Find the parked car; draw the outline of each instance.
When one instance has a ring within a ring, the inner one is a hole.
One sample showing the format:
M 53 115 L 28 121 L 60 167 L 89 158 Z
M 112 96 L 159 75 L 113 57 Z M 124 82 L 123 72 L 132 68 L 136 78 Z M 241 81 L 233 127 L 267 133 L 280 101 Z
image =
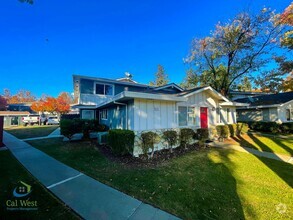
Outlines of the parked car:
M 39 122 L 40 116 L 38 115 L 34 115 L 33 114 L 26 116 L 22 117 L 22 122 L 24 126 L 30 125 L 39 124 Z
M 52 125 L 59 124 L 59 120 L 57 116 L 50 116 L 49 118 L 48 116 L 47 125 Z

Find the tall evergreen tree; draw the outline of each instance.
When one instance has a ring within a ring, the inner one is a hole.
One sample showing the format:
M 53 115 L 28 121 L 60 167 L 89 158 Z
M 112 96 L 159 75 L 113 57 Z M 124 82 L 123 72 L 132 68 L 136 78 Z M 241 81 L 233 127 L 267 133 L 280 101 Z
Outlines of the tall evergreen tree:
M 155 81 L 151 82 L 150 83 L 151 86 L 161 86 L 166 85 L 169 81 L 168 76 L 165 72 L 165 70 L 163 66 L 159 64 L 158 67 L 157 72 L 155 74 Z

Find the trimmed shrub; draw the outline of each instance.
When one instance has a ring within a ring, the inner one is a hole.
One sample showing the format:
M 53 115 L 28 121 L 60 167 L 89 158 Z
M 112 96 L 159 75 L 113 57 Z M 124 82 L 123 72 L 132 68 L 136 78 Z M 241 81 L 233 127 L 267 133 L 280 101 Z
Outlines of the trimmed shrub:
M 289 123 L 285 123 L 281 124 L 279 128 L 282 133 L 285 134 L 293 134 L 293 122 L 287 122 Z
M 150 131 L 151 132 L 146 132 L 141 134 L 142 144 L 142 148 L 143 152 L 145 155 L 148 154 L 149 149 L 152 149 L 152 152 L 150 156 L 148 157 L 152 158 L 154 154 L 154 144 L 158 143 L 160 140 L 160 138 L 158 134 Z
M 72 136 L 77 133 L 81 132 L 81 128 L 77 126 L 76 122 L 74 120 L 68 119 L 62 119 L 60 122 L 60 130 L 61 134 L 68 138 L 70 142 L 72 137 Z
M 227 125 L 229 129 L 229 133 L 231 137 L 233 137 L 237 135 L 237 124 L 229 124 Z
M 134 140 L 135 136 L 133 131 L 129 130 L 128 130 L 112 129 L 114 130 L 109 130 L 108 141 L 111 148 L 114 154 L 119 155 L 125 155 L 133 152 L 134 144 Z
M 90 135 L 90 132 L 94 131 L 99 132 L 109 131 L 109 127 L 105 125 L 101 124 L 100 125 L 98 120 L 91 120 L 76 118 L 74 119 L 61 119 L 60 123 L 61 133 L 63 135 L 66 137 L 67 137 L 67 135 L 70 140 L 72 136 L 77 133 L 83 133 L 83 139 L 89 139 Z
M 191 142 L 189 141 L 195 137 L 195 133 L 192 129 L 188 128 L 184 128 L 180 129 L 180 144 L 186 148 L 188 143 Z
M 246 123 L 242 123 L 240 122 L 236 124 L 237 126 L 237 131 L 236 135 L 246 134 L 248 132 L 249 128 L 248 124 Z
M 218 135 L 220 138 L 227 138 L 231 135 L 229 133 L 229 129 L 228 125 L 217 125 L 216 127 Z
M 207 128 L 200 128 L 198 129 L 197 130 L 197 136 L 199 140 L 201 140 L 205 141 L 209 139 L 209 129 Z
M 281 125 L 276 123 L 277 122 L 264 122 L 261 121 L 257 122 L 253 122 L 249 123 L 250 130 L 251 129 L 255 131 L 265 132 L 276 133 L 280 133 L 281 131 L 280 126 L 281 128 Z
M 177 142 L 177 136 L 178 136 L 176 131 L 170 130 L 166 131 L 163 132 L 163 138 L 168 142 L 168 146 L 169 146 L 171 154 L 173 152 L 173 148 L 172 148 Z

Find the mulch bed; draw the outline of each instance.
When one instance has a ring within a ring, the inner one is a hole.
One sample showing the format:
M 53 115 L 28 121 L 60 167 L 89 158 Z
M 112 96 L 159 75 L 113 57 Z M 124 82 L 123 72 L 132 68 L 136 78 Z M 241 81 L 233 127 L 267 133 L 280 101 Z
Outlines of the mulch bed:
M 161 165 L 171 159 L 179 157 L 190 152 L 197 151 L 201 149 L 198 144 L 189 145 L 187 149 L 184 149 L 184 147 L 180 147 L 173 149 L 173 153 L 170 153 L 170 150 L 166 149 L 158 151 L 155 152 L 153 158 L 148 159 L 147 155 L 140 155 L 139 157 L 135 157 L 131 155 L 118 156 L 118 155 L 113 154 L 109 146 L 105 145 L 100 145 L 96 144 L 96 149 L 107 158 L 111 161 L 115 162 L 127 167 L 131 167 L 135 168 L 139 167 L 144 168 L 155 167 L 159 165 Z

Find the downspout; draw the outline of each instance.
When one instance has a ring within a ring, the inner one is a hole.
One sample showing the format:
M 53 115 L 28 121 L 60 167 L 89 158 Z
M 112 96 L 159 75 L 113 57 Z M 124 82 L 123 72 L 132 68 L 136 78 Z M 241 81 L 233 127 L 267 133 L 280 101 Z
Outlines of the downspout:
M 124 105 L 126 108 L 126 128 L 128 131 L 128 109 L 127 104 L 114 101 L 113 103 L 119 105 Z

